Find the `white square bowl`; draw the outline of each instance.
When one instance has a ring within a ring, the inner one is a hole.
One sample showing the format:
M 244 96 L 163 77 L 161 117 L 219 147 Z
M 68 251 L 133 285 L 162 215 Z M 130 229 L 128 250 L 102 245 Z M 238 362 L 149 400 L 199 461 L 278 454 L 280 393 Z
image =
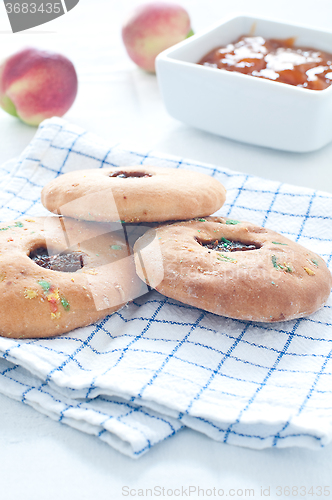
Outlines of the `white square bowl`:
M 196 64 L 205 54 L 217 47 L 227 45 L 243 35 L 259 35 L 265 38 L 285 39 L 292 37 L 296 38 L 295 45 L 323 50 L 332 54 L 332 33 L 245 15 L 240 15 L 227 19 L 203 33 L 195 35 L 159 54 L 156 61 L 156 72 L 165 106 L 171 116 L 194 127 L 235 140 L 266 147 L 296 152 L 307 152 L 321 148 L 332 140 L 332 86 L 320 91 L 307 89 L 265 79 Z

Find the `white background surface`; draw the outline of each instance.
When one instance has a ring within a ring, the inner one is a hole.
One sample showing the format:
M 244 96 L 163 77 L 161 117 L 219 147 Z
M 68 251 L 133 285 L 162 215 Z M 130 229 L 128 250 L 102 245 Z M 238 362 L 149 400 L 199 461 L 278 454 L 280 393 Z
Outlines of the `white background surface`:
M 159 486 L 169 490 L 184 487 L 189 496 L 189 485 L 204 488 L 223 488 L 228 497 L 233 495 L 230 489 L 241 490 L 232 498 L 246 498 L 244 489 L 255 488 L 255 498 L 261 498 L 261 488 L 270 488 L 270 498 L 287 498 L 278 494 L 277 486 L 314 486 L 313 495 L 297 493 L 288 498 L 319 498 L 318 486 L 330 486 L 330 495 L 323 498 L 332 498 L 332 445 L 320 451 L 296 449 L 254 451 L 221 444 L 188 430 L 157 446 L 137 461 L 124 457 L 99 440 L 52 421 L 22 404 L 0 395 L 0 500 L 99 499 L 115 500 L 123 498 L 122 487 L 128 486 L 137 497 L 139 490 Z M 23 33 L 12 35 L 2 2 L 0 6 L 0 58 L 28 45 L 51 49 L 64 53 L 74 62 L 79 76 L 79 94 L 73 107 L 66 115 L 67 119 L 100 135 L 112 143 L 120 142 L 131 148 L 156 149 L 166 153 L 211 163 L 273 179 L 332 192 L 332 144 L 317 152 L 306 154 L 293 154 L 245 145 L 189 128 L 168 116 L 163 106 L 155 77 L 138 70 L 127 57 L 120 35 L 121 23 L 132 7 L 141 1 L 134 0 L 80 0 L 80 4 L 66 15 L 50 23 Z M 189 11 L 195 33 L 204 29 L 226 14 L 242 12 L 332 30 L 332 0 L 233 0 L 227 3 L 220 0 L 177 0 Z M 34 135 L 35 129 L 0 111 L 0 162 L 18 156 Z M 190 498 L 204 498 L 200 495 L 192 493 Z

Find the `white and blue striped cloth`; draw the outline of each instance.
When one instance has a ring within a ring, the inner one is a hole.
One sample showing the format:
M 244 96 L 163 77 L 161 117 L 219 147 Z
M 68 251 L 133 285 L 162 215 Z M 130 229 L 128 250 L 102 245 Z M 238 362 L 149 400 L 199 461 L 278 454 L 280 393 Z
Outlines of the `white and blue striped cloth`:
M 18 400 L 63 423 L 95 435 L 129 456 L 138 457 L 156 444 L 187 426 L 225 443 L 256 448 L 296 446 L 322 447 L 332 440 L 332 324 L 331 299 L 324 308 L 308 318 L 275 324 L 262 324 L 223 318 L 167 298 L 152 290 L 112 315 L 93 325 L 53 339 L 31 340 L 17 340 L 0 337 L 0 392 Z M 245 174 L 151 152 L 145 153 L 124 150 L 117 146 L 110 147 L 96 137 L 58 118 L 43 122 L 31 143 L 18 160 L 0 168 L 0 220 L 4 222 L 26 215 L 37 216 L 47 213 L 40 203 L 40 191 L 47 182 L 61 174 L 76 169 L 140 164 L 189 169 L 205 173 L 218 179 L 227 187 L 227 202 L 218 213 L 237 219 L 248 220 L 280 232 L 323 256 L 330 266 L 332 253 L 332 195 L 257 178 Z

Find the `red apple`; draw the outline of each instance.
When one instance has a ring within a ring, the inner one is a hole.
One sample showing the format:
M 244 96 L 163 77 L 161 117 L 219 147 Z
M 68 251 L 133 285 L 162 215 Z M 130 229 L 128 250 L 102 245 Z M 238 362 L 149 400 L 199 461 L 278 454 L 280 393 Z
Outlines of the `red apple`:
M 74 67 L 70 60 L 60 54 L 38 50 L 33 48 L 27 48 L 7 58 L 0 66 L 0 106 L 11 115 L 17 116 L 26 123 L 32 125 L 37 125 L 45 119 L 54 116 L 61 116 L 65 114 L 74 102 L 77 92 L 77 75 Z
M 129 18 L 124 24 L 122 28 L 122 38 L 129 56 L 139 67 L 150 72 L 155 72 L 155 58 L 160 52 L 181 41 L 193 34 L 190 24 L 190 19 L 186 10 L 179 5 L 175 4 L 160 2 L 154 2 L 139 6 L 136 10 L 133 11 Z

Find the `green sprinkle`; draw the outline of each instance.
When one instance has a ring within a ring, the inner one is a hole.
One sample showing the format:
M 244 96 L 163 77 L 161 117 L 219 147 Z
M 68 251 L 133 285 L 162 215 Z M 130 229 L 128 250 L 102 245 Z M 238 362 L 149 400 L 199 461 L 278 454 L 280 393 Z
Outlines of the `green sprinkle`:
M 206 222 L 206 219 L 200 218 L 202 219 L 198 219 L 198 221 L 202 222 Z
M 319 264 L 317 260 L 313 259 L 311 259 L 311 262 L 318 267 L 318 263 Z
M 201 232 L 201 230 L 197 230 L 197 232 Z
M 111 249 L 116 250 L 120 250 L 123 248 L 119 245 L 113 245 L 112 244 Z
M 65 310 L 65 311 L 69 311 L 70 309 L 70 305 L 68 301 L 63 297 L 61 297 L 60 300 L 62 305 Z
M 292 268 L 288 265 L 285 264 L 284 266 L 280 264 L 277 263 L 277 257 L 274 255 L 272 255 L 271 260 L 272 258 L 272 263 L 275 269 L 280 270 L 282 270 L 289 273 L 293 272 Z
M 235 263 L 238 262 L 234 259 L 219 253 L 218 252 L 218 256 L 217 259 L 221 261 L 227 262 L 231 262 Z
M 240 223 L 240 221 L 229 219 L 230 220 L 226 220 L 226 224 L 229 225 L 235 225 Z
M 4 231 L 8 230 L 12 228 L 19 227 L 19 228 L 24 227 L 23 223 L 18 221 L 16 222 L 15 222 L 14 226 L 7 226 L 3 228 L 0 228 L 0 231 Z
M 275 285 L 275 282 L 273 281 L 270 283 L 273 285 Z
M 51 284 L 48 282 L 44 280 L 40 280 L 39 282 L 38 280 L 38 283 L 42 288 L 44 291 L 45 292 L 49 292 L 50 288 L 51 288 Z
M 284 245 L 288 246 L 288 244 L 279 242 L 272 241 L 273 244 L 280 245 Z
M 221 240 L 223 242 L 227 245 L 231 245 L 231 241 L 226 239 L 227 238 L 222 237 Z

